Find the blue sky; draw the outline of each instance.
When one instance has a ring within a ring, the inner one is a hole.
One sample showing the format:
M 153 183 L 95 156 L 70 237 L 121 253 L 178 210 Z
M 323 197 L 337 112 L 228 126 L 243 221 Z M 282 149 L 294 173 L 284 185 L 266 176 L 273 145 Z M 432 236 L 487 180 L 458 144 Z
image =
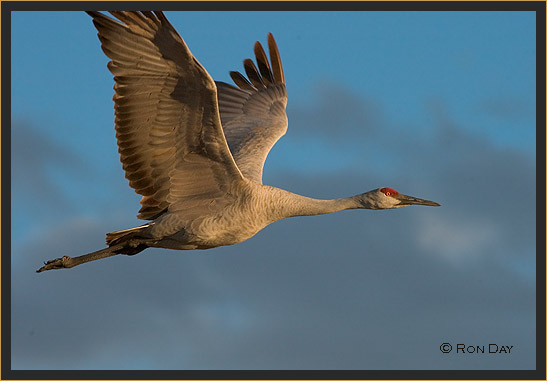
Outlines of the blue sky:
M 291 219 L 273 224 L 248 241 L 235 246 L 194 253 L 150 250 L 133 257 L 112 258 L 66 271 L 33 274 L 41 261 L 66 254 L 74 256 L 104 247 L 104 233 L 137 225 L 138 196 L 127 185 L 118 157 L 113 128 L 112 79 L 90 18 L 83 12 L 13 12 L 12 17 L 12 219 L 13 300 L 12 367 L 22 369 L 101 369 L 232 368 L 529 369 L 535 365 L 535 14 L 531 12 L 165 12 L 197 58 L 215 79 L 229 82 L 229 70 L 242 70 L 242 60 L 251 56 L 254 40 L 265 42 L 268 31 L 275 35 L 283 61 L 289 98 L 289 132 L 271 151 L 264 173 L 265 183 L 317 198 L 337 198 L 388 185 L 404 193 L 441 202 L 442 208 L 410 208 L 386 212 L 354 211 L 327 216 Z M 514 345 L 520 350 L 507 357 L 442 355 L 438 348 L 443 341 L 477 343 L 501 342 Z M 59 335 L 59 321 L 66 322 L 66 334 Z M 332 348 L 346 348 L 334 357 Z M 515 197 L 525 189 L 528 197 Z M 72 297 L 58 299 L 65 291 Z

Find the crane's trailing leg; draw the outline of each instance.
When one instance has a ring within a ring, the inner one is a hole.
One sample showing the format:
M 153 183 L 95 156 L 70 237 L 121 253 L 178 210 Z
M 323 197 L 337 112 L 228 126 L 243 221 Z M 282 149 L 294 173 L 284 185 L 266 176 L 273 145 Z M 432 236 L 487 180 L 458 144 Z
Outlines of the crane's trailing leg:
M 127 243 L 122 243 L 120 244 L 113 245 L 107 248 L 84 255 L 76 257 L 65 256 L 44 262 L 44 266 L 37 270 L 38 273 L 43 271 L 55 269 L 70 268 L 77 266 L 84 263 L 101 259 L 120 254 L 135 254 L 143 250 L 148 246 L 144 245 L 140 245 L 129 250 L 128 251 Z

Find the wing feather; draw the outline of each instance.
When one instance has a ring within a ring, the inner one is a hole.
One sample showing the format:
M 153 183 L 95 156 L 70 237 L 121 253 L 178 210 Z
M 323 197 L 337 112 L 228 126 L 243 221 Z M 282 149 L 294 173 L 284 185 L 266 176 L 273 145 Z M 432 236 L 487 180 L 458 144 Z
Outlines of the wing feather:
M 187 209 L 199 210 L 201 204 L 209 208 L 211 200 L 215 200 L 215 206 L 230 202 L 234 183 L 244 180 L 230 152 L 221 125 L 215 84 L 207 72 L 195 58 L 179 35 L 162 12 L 128 12 L 117 11 L 110 12 L 115 19 L 98 12 L 88 12 L 93 19 L 104 52 L 112 60 L 107 64 L 115 79 L 114 91 L 116 136 L 122 164 L 131 187 L 142 196 L 139 219 L 154 219 L 167 210 L 180 211 Z
M 280 56 L 277 45 L 273 36 L 270 32 L 268 35 L 268 43 L 270 54 L 270 58 L 272 66 L 275 82 L 285 83 L 284 74 L 281 61 Z
M 264 83 L 267 86 L 275 83 L 272 74 L 268 60 L 264 50 L 262 46 L 259 42 L 256 42 L 254 48 L 256 58 L 258 67 Z
M 255 91 L 257 90 L 241 73 L 234 71 L 230 71 L 230 75 L 232 79 L 241 89 L 249 91 Z
M 245 59 L 244 62 L 244 68 L 248 78 L 255 88 L 264 88 L 265 86 L 261 76 L 258 71 L 254 63 L 251 59 Z
M 258 183 L 262 183 L 262 174 L 264 163 L 271 148 L 286 132 L 288 124 L 285 108 L 287 101 L 287 97 L 283 71 L 276 43 L 270 32 L 268 39 L 271 65 L 269 62 L 260 42 L 255 43 L 254 50 L 257 62 L 258 70 L 251 59 L 244 60 L 244 67 L 248 79 L 238 72 L 229 72 L 237 87 L 221 82 L 216 82 L 218 91 L 218 97 L 222 126 L 232 154 L 240 170 L 246 178 Z

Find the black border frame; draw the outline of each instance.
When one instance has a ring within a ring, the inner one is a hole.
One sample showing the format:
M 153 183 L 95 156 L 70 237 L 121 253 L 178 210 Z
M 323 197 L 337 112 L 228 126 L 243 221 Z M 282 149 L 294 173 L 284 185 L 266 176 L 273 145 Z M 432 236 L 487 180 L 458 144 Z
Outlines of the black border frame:
M 169 379 L 269 379 L 425 379 L 453 379 L 546 380 L 546 298 L 545 287 L 546 251 L 545 230 L 540 228 L 546 220 L 546 199 L 545 195 L 546 157 L 545 149 L 546 135 L 546 79 L 545 75 L 546 61 L 545 49 L 546 41 L 545 31 L 546 3 L 542 1 L 423 1 L 307 2 L 303 1 L 287 2 L 246 2 L 242 1 L 230 2 L 217 1 L 203 2 L 198 1 L 178 2 L 95 2 L 31 1 L 27 2 L 3 1 L 1 5 L 1 47 L 2 59 L 1 74 L 2 80 L 1 93 L 2 97 L 1 132 L 2 221 L 1 292 L 2 319 L 1 334 L 1 379 L 42 379 L 47 380 L 86 379 L 132 379 L 136 380 Z M 290 11 L 307 10 L 326 11 L 331 10 L 380 11 L 395 10 L 404 11 L 536 11 L 536 224 L 536 370 L 169 370 L 155 371 L 11 370 L 11 184 L 11 61 L 11 12 L 28 10 L 39 11 L 74 11 L 94 9 L 106 10 L 127 9 L 137 5 L 139 10 L 215 10 L 219 11 L 240 10 L 275 10 Z

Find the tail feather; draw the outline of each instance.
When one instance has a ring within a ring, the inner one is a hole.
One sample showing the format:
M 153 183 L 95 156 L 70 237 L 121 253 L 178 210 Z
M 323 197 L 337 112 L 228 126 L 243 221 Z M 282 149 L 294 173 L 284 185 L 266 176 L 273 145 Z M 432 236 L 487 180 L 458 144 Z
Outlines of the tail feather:
M 106 245 L 111 246 L 120 243 L 127 240 L 127 239 L 132 238 L 136 235 L 135 233 L 139 232 L 144 229 L 150 226 L 146 224 L 141 226 L 133 228 L 112 232 L 106 234 Z

